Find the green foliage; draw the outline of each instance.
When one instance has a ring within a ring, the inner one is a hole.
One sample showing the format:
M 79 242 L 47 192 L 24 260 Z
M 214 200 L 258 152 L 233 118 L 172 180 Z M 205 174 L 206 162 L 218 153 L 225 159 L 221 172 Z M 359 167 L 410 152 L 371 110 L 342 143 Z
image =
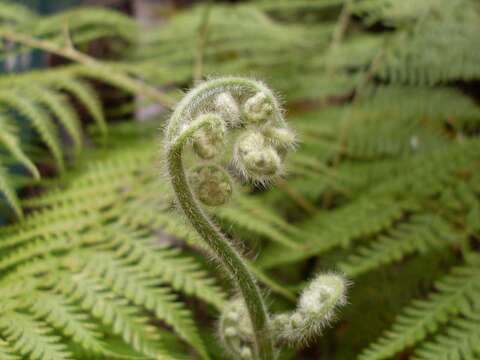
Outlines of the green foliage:
M 104 9 L 78 9 L 44 18 L 15 3 L 0 3 L 2 27 L 64 45 L 70 39 L 81 50 L 93 39 L 106 38 L 125 52 L 119 61 L 101 68 L 80 64 L 0 76 L 0 198 L 22 218 L 0 228 L 0 359 L 131 358 L 137 357 L 174 359 L 225 358 L 208 334 L 230 291 L 220 289 L 224 276 L 201 257 L 208 253 L 193 230 L 177 214 L 160 159 L 158 137 L 164 114 L 144 123 L 135 121 L 108 127 L 106 113 L 91 80 L 108 83 L 132 94 L 138 91 L 117 74 L 131 75 L 177 96 L 196 75 L 257 75 L 285 95 L 287 113 L 301 141 L 297 152 L 285 158 L 289 176 L 270 190 L 248 185 L 236 188 L 230 204 L 209 211 L 239 249 L 253 248 L 248 266 L 257 275 L 260 285 L 270 291 L 271 310 L 293 310 L 290 301 L 316 271 L 334 267 L 353 280 L 352 296 L 336 331 L 325 331 L 322 345 L 311 344 L 307 353 L 284 354 L 286 359 L 390 359 L 398 356 L 413 359 L 474 359 L 478 357 L 480 280 L 478 253 L 480 234 L 480 108 L 478 104 L 479 58 L 477 42 L 480 12 L 476 0 L 394 1 L 388 0 L 245 1 L 237 5 L 202 5 L 174 13 L 167 26 L 141 32 L 129 18 Z M 41 195 L 19 199 L 17 191 L 31 184 L 41 185 Z M 27 45 L 2 47 L 2 58 L 30 51 Z M 93 131 L 83 130 L 84 113 L 97 124 Z M 54 163 L 58 172 L 53 178 L 45 178 L 44 167 Z M 27 170 L 31 177 L 21 175 L 16 164 Z M 29 142 L 24 131 L 29 129 L 35 141 Z M 143 107 L 143 101 L 125 105 Z
M 1 159 L 2 167 L 0 178 L 0 192 L 18 215 L 22 216 L 22 210 L 19 205 L 13 182 L 6 168 L 16 162 L 23 164 L 36 179 L 40 179 L 40 174 L 31 156 L 21 149 L 22 137 L 18 129 L 24 126 L 19 117 L 29 121 L 28 127 L 34 129 L 52 154 L 59 171 L 64 169 L 64 153 L 61 135 L 56 127 L 56 121 L 64 128 L 72 142 L 74 155 L 79 153 L 83 142 L 78 110 L 68 96 L 75 98 L 91 115 L 102 131 L 106 133 L 106 125 L 102 107 L 95 91 L 75 67 L 66 67 L 60 70 L 33 71 L 20 74 L 4 76 L 0 79 L 0 103 L 2 114 L 0 144 L 0 149 L 5 149 L 10 156 L 5 159 Z M 43 37 L 62 42 L 71 41 L 74 46 L 79 46 L 93 40 L 108 37 L 113 37 L 132 42 L 135 32 L 135 25 L 129 18 L 114 12 L 101 9 L 87 8 L 74 10 L 47 17 L 40 17 L 23 6 L 3 1 L 0 5 L 0 17 L 3 27 L 14 31 Z M 0 57 L 12 61 L 16 55 L 29 49 L 27 47 L 9 47 L 1 48 Z M 70 33 L 76 34 L 70 39 Z
M 466 0 L 430 0 L 419 3 L 413 0 L 398 2 L 391 0 L 363 0 L 353 6 L 355 13 L 366 14 L 365 19 L 367 23 L 382 22 L 399 30 L 389 39 L 383 55 L 385 60 L 379 71 L 380 76 L 394 83 L 427 84 L 431 85 L 456 80 L 471 80 L 478 79 L 479 71 L 477 64 L 480 57 L 480 53 L 477 47 L 473 46 L 480 28 L 479 22 L 480 16 L 477 2 Z
M 120 356 L 105 344 L 108 337 L 116 335 L 138 353 L 148 357 L 159 356 L 179 358 L 170 354 L 167 346 L 143 313 L 163 322 L 174 330 L 204 358 L 209 358 L 191 313 L 176 294 L 183 293 L 220 308 L 224 296 L 202 269 L 203 265 L 187 254 L 160 243 L 159 239 L 140 230 L 141 226 L 131 217 L 139 203 L 128 203 L 127 208 L 112 210 L 111 206 L 122 200 L 117 196 L 123 193 L 127 201 L 134 193 L 145 189 L 146 181 L 156 182 L 155 170 L 151 166 L 153 151 L 152 145 L 148 154 L 127 152 L 117 160 L 109 159 L 92 166 L 68 185 L 69 190 L 63 190 L 59 198 L 55 192 L 36 205 L 48 208 L 14 225 L 3 228 L 3 233 L 9 233 L 8 238 L 1 242 L 2 254 L 0 267 L 3 273 L 2 287 L 5 291 L 23 277 L 28 284 L 2 301 L 2 317 L 23 318 L 31 315 L 40 322 L 41 337 L 32 339 L 30 344 L 12 345 L 11 352 L 19 352 L 34 357 L 33 350 L 43 353 L 57 351 L 55 358 L 70 358 L 74 348 L 57 348 L 60 338 L 76 344 L 91 355 Z M 12 333 L 30 336 L 21 327 L 11 328 L 8 321 L 4 331 L 7 337 Z M 151 205 L 167 211 L 171 206 L 170 199 Z M 99 199 L 96 205 L 86 199 Z M 181 229 L 182 221 L 177 219 L 177 226 Z M 157 188 L 150 185 L 151 192 L 156 192 Z M 60 334 L 50 336 L 54 329 Z M 130 168 L 126 164 L 130 153 Z M 133 184 L 130 192 L 124 190 Z M 131 183 L 136 177 L 138 184 Z

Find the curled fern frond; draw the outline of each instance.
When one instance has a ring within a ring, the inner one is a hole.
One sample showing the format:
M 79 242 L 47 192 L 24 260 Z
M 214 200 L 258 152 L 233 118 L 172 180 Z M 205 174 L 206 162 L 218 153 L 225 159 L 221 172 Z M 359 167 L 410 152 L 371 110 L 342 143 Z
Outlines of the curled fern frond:
M 218 106 L 217 95 L 228 93 L 239 102 L 244 102 L 238 108 L 244 107 L 243 126 L 239 131 L 245 132 L 236 139 L 233 165 L 244 177 L 255 182 L 265 182 L 280 175 L 280 165 L 282 161 L 276 149 L 264 140 L 263 129 L 270 127 L 287 128 L 278 100 L 267 86 L 258 81 L 236 77 L 227 77 L 207 81 L 191 90 L 179 103 L 172 114 L 165 133 L 165 145 L 169 178 L 178 202 L 189 221 L 231 276 L 241 293 L 247 309 L 254 334 L 251 351 L 259 359 L 272 359 L 274 355 L 273 343 L 268 331 L 268 314 L 262 297 L 252 275 L 243 260 L 224 236 L 208 217 L 192 193 L 192 186 L 187 180 L 183 163 L 183 148 L 189 141 L 193 141 L 195 153 L 202 158 L 210 158 L 214 156 L 223 142 L 227 131 L 235 130 L 228 127 L 231 118 L 237 116 L 237 107 L 227 103 L 222 112 L 233 112 L 232 116 L 225 118 L 221 115 L 213 112 Z
M 276 342 L 297 345 L 310 341 L 317 336 L 321 331 L 334 317 L 336 307 L 346 304 L 346 293 L 347 283 L 342 276 L 334 274 L 321 274 L 316 276 L 303 291 L 299 299 L 297 308 L 293 313 L 280 314 L 273 317 L 271 321 L 271 331 L 275 334 Z

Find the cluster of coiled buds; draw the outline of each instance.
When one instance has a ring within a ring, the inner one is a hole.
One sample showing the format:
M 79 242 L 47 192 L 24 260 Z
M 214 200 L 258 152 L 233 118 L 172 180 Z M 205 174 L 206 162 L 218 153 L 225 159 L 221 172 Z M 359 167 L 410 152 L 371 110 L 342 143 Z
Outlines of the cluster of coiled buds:
M 198 103 L 193 104 L 196 108 L 186 109 L 183 121 L 176 124 L 175 128 L 171 127 L 172 139 L 198 124 L 203 124 L 191 134 L 190 139 L 194 153 L 204 161 L 200 167 L 196 167 L 190 178 L 197 197 L 203 204 L 213 206 L 225 203 L 221 198 L 231 194 L 232 182 L 228 177 L 228 173 L 219 169 L 218 159 L 223 157 L 228 146 L 226 137 L 231 135 L 234 139 L 233 152 L 228 168 L 232 174 L 257 184 L 266 184 L 284 173 L 284 159 L 289 150 L 295 146 L 296 140 L 293 131 L 287 127 L 277 100 L 263 83 L 257 82 L 259 89 L 252 90 L 241 86 L 225 87 L 224 91 L 215 89 Z M 216 189 L 213 183 L 217 183 L 222 190 Z M 212 166 L 212 161 L 216 161 L 215 170 Z M 205 167 L 205 171 L 200 170 L 201 166 Z
M 269 322 L 269 329 L 277 349 L 287 346 L 296 347 L 305 344 L 319 336 L 321 332 L 332 320 L 335 316 L 335 310 L 346 303 L 346 297 L 347 281 L 339 274 L 320 274 L 305 288 L 299 299 L 297 307 L 294 311 L 271 316 Z M 233 299 L 225 307 L 221 317 L 219 329 L 221 340 L 228 352 L 232 354 L 233 358 L 244 359 L 254 359 L 250 357 L 252 346 L 252 330 L 244 303 L 238 299 Z

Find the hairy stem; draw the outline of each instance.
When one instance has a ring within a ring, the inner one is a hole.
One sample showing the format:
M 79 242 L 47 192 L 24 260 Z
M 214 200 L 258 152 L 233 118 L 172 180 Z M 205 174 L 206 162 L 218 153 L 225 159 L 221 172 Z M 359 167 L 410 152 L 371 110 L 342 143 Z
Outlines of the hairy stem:
M 186 139 L 178 140 L 175 145 L 171 147 L 168 153 L 168 168 L 172 183 L 179 203 L 189 221 L 228 271 L 239 287 L 248 309 L 255 334 L 258 355 L 261 360 L 269 360 L 273 359 L 273 347 L 271 339 L 268 332 L 268 317 L 265 305 L 259 290 L 252 275 L 248 270 L 246 265 L 240 256 L 218 229 L 211 221 L 194 199 L 192 192 L 187 181 L 183 166 L 182 157 L 182 149 Z

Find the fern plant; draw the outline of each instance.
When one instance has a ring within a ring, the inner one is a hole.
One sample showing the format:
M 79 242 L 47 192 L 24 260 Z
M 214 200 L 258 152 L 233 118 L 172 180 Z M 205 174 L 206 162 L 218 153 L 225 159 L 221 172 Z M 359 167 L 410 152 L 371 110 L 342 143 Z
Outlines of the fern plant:
M 70 13 L 54 15 L 49 21 L 18 5 L 2 6 L 0 37 L 19 45 L 6 49 L 12 54 L 39 48 L 77 63 L 58 68 L 1 77 L 2 93 L 29 93 L 16 101 L 30 102 L 47 114 L 54 131 L 60 122 L 70 136 L 74 154 L 73 132 L 59 118 L 62 111 L 77 113 L 65 94 L 83 101 L 79 91 L 60 87 L 57 78 L 86 84 L 89 79 L 105 82 L 170 108 L 182 96 L 179 89 L 204 75 L 259 75 L 284 94 L 290 123 L 302 142 L 288 156 L 288 177 L 257 175 L 258 168 L 244 166 L 249 149 L 263 142 L 244 140 L 254 129 L 270 140 L 269 126 L 244 125 L 245 111 L 257 91 L 242 88 L 214 90 L 192 106 L 187 100 L 210 82 L 200 83 L 181 103 L 194 110 L 180 119 L 192 125 L 199 116 L 206 124 L 187 140 L 182 155 L 193 199 L 241 254 L 243 267 L 273 314 L 268 316 L 269 330 L 282 359 L 474 359 L 478 357 L 479 239 L 480 189 L 478 172 L 480 115 L 476 94 L 478 75 L 476 39 L 479 11 L 476 1 L 299 0 L 206 4 L 173 13 L 168 25 L 149 31 L 141 31 L 128 19 L 112 12 L 111 25 L 121 23 L 129 31 L 91 23 L 106 13 L 93 8 L 81 26 Z M 0 285 L 3 296 L 0 308 L 0 358 L 226 358 L 211 332 L 217 325 L 220 342 L 238 358 L 255 356 L 256 338 L 241 292 L 223 267 L 213 266 L 204 256 L 216 258 L 201 236 L 177 213 L 178 197 L 172 190 L 167 173 L 168 138 L 158 155 L 158 129 L 167 116 L 161 113 L 149 122 L 108 125 L 108 137 L 100 148 L 101 130 L 81 131 L 82 153 L 68 159 L 64 172 L 39 183 L 45 193 L 16 201 L 16 208 L 25 211 L 24 218 L 0 228 Z M 308 335 L 318 322 L 304 322 L 298 317 L 312 287 L 306 280 L 328 269 L 336 269 L 355 281 L 340 321 L 314 342 Z M 54 162 L 57 158 L 30 146 L 18 135 L 20 127 L 11 105 L 2 103 L 6 110 L 0 123 L 6 130 L 0 137 L 4 178 L 19 188 L 29 182 L 10 171 L 12 164 L 21 163 L 34 175 L 40 164 Z M 115 37 L 130 45 L 123 58 L 105 63 L 82 53 L 84 44 L 97 36 Z M 64 100 L 56 110 L 29 88 L 32 83 Z M 268 154 L 270 175 L 282 168 L 284 150 Z M 243 173 L 258 180 L 241 184 L 231 181 Z M 12 189 L 6 196 L 15 199 Z
M 151 162 L 154 158 L 151 153 L 139 162 L 145 152 L 141 148 L 135 153 L 129 153 L 130 175 L 118 177 L 118 171 L 125 172 L 126 156 L 105 160 L 87 170 L 68 186 L 70 194 L 63 192 L 61 198 L 53 194 L 45 199 L 44 210 L 20 223 L 3 228 L 2 232 L 11 234 L 8 241 L 2 241 L 2 288 L 11 295 L 2 298 L 2 336 L 6 341 L 3 347 L 6 353 L 32 358 L 116 358 L 145 356 L 149 358 L 182 358 L 174 350 L 183 348 L 179 340 L 163 336 L 164 330 L 152 327 L 151 320 L 156 319 L 170 326 L 203 358 L 209 358 L 191 313 L 180 299 L 179 294 L 195 297 L 219 309 L 224 303 L 224 293 L 207 277 L 202 264 L 192 256 L 157 241 L 153 236 L 135 225 L 134 209 L 137 205 L 132 204 L 125 219 L 112 222 L 112 214 L 107 211 L 108 203 L 115 204 L 119 200 L 115 195 L 142 171 L 136 190 L 144 189 L 142 182 L 157 178 Z M 100 182 L 92 189 L 91 179 L 102 179 L 114 179 L 121 180 L 114 186 L 102 187 Z M 98 198 L 99 191 L 104 194 L 96 209 L 82 194 L 86 192 Z M 165 212 L 170 207 L 169 200 L 165 198 Z M 29 338 L 32 332 L 39 332 L 40 336 Z M 130 198 L 132 192 L 126 192 L 125 199 Z M 16 319 L 25 319 L 24 325 Z M 150 187 L 153 192 L 160 187 Z M 41 206 L 32 202 L 31 207 Z M 66 218 L 74 220 L 67 223 Z M 71 206 L 73 200 L 77 205 Z
M 188 141 L 192 141 L 195 154 L 206 161 L 212 159 L 220 152 L 228 130 L 241 127 L 243 134 L 239 135 L 234 146 L 233 166 L 238 173 L 246 179 L 265 184 L 283 173 L 283 159 L 295 144 L 294 133 L 286 126 L 278 101 L 269 88 L 259 82 L 243 78 L 230 77 L 211 80 L 195 88 L 184 97 L 171 116 L 166 132 L 165 141 L 168 172 L 177 200 L 186 217 L 211 250 L 239 288 L 241 296 L 225 309 L 220 327 L 220 337 L 225 348 L 233 358 L 252 359 L 275 359 L 274 343 L 294 343 L 317 336 L 325 321 L 332 317 L 334 306 L 345 301 L 345 284 L 343 279 L 336 275 L 319 275 L 307 288 L 300 298 L 298 310 L 291 314 L 282 314 L 270 319 L 262 295 L 246 265 L 228 241 L 202 210 L 198 201 L 207 205 L 221 205 L 227 201 L 232 191 L 232 185 L 228 173 L 213 164 L 200 165 L 195 171 L 190 184 L 185 173 L 182 157 L 183 148 Z M 233 96 L 245 101 L 240 107 Z

